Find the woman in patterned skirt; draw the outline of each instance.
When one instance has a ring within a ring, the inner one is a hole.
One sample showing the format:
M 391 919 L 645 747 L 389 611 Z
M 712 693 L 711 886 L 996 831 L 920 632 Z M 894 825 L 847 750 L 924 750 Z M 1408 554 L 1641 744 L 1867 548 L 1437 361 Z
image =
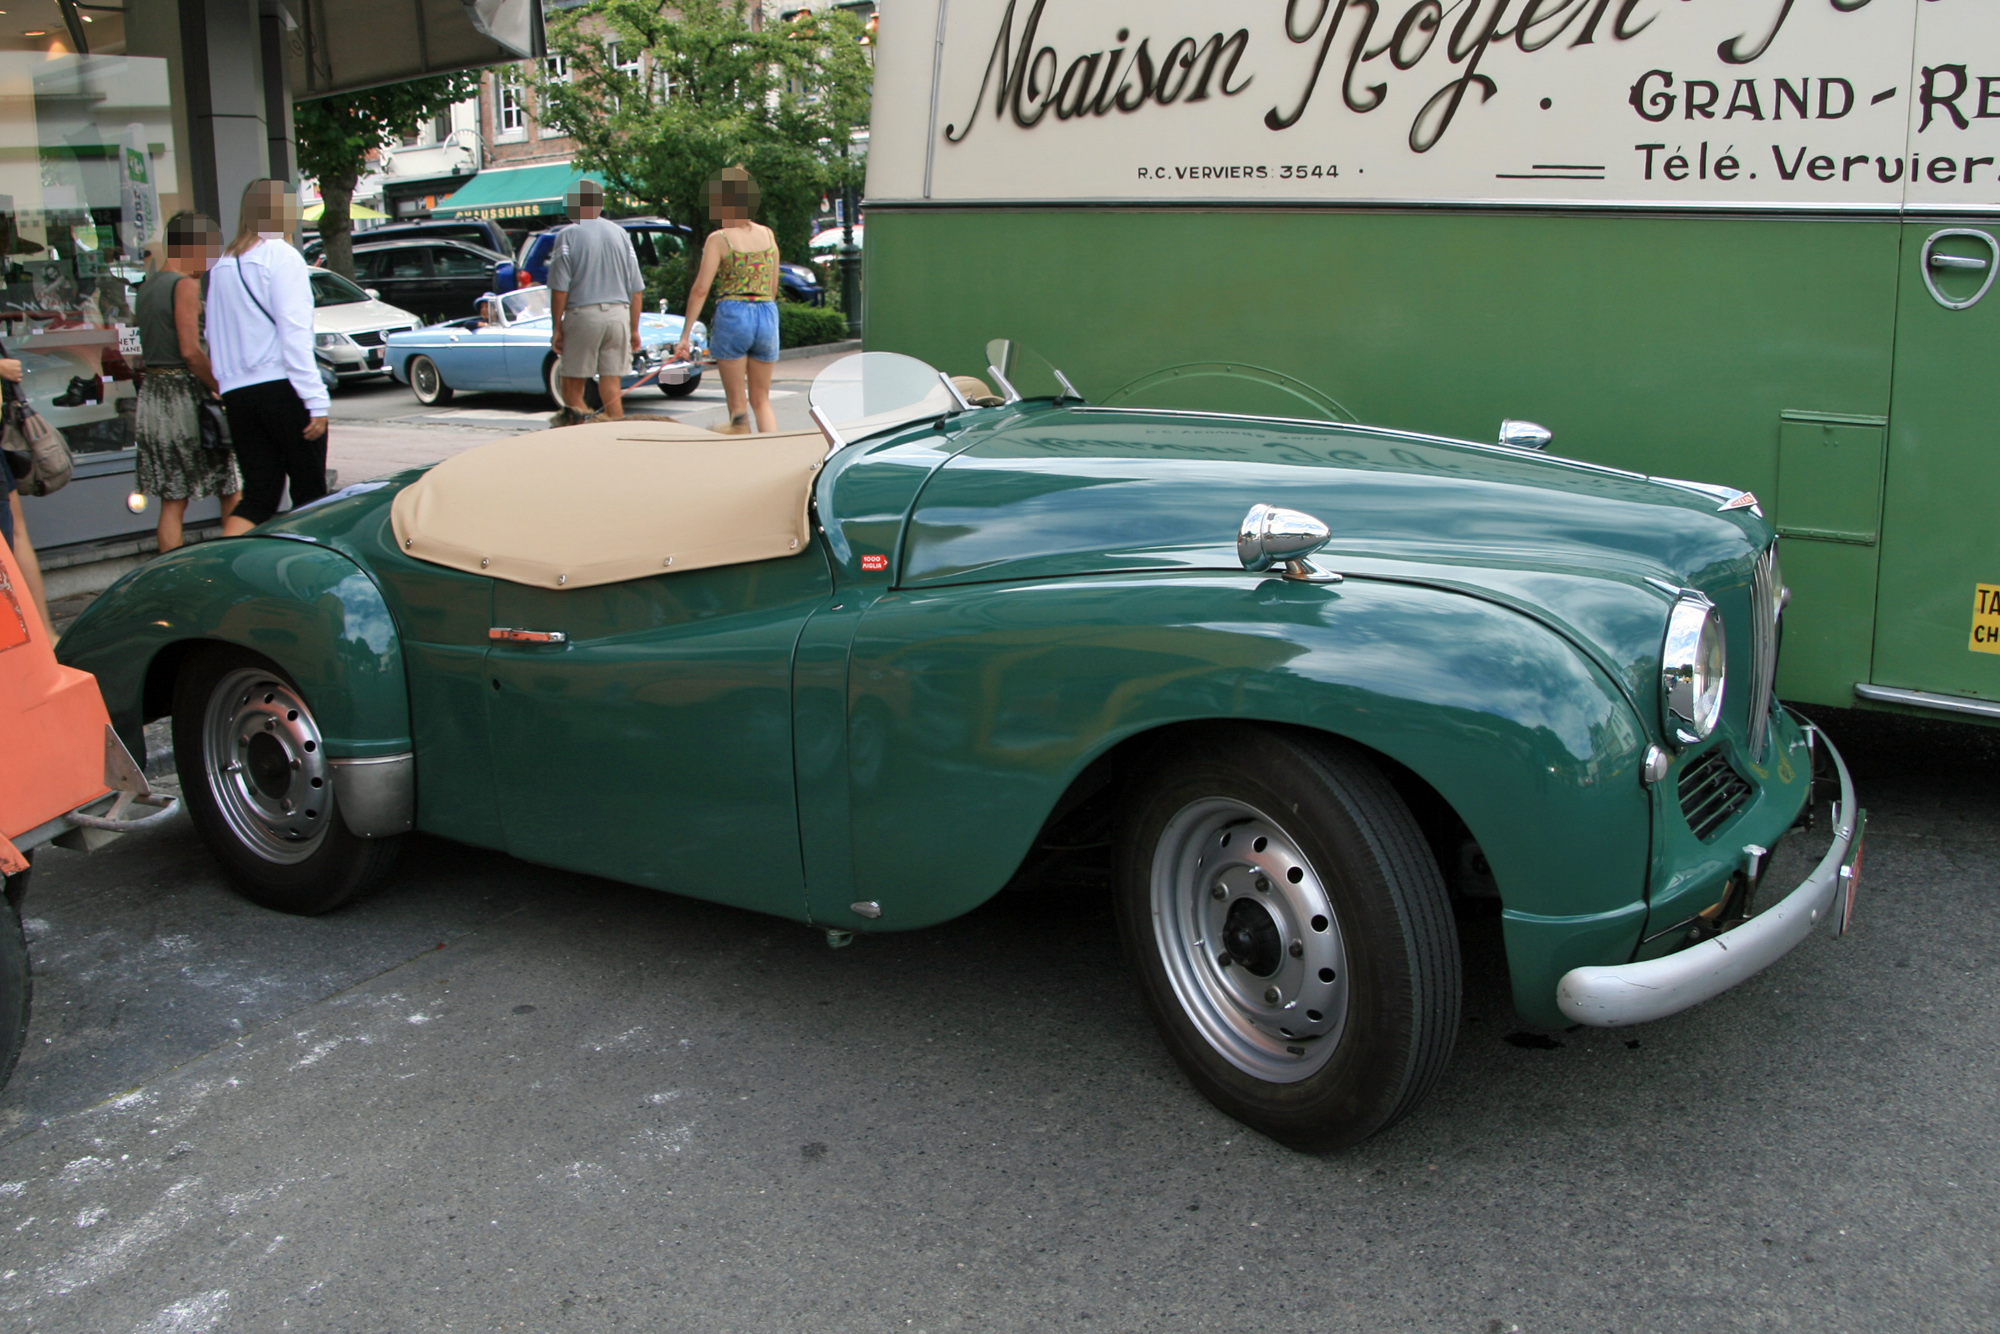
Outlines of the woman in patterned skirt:
M 183 544 L 183 516 L 189 500 L 208 495 L 219 496 L 224 517 L 233 511 L 242 487 L 234 455 L 202 448 L 197 404 L 219 391 L 201 340 L 201 277 L 221 253 L 220 228 L 203 214 L 184 212 L 169 220 L 166 230 L 167 256 L 163 267 L 142 282 L 134 306 L 146 365 L 135 419 L 138 491 L 159 498 L 158 547 L 163 554 Z

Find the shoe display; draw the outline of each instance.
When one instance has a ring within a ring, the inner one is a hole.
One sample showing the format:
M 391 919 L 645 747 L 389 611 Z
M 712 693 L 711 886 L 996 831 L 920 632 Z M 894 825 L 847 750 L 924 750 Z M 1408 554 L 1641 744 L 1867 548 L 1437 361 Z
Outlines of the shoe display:
M 52 404 L 59 407 L 76 407 L 91 403 L 101 403 L 103 399 L 103 384 L 100 378 L 93 376 L 77 376 L 72 378 L 65 392 L 51 400 Z

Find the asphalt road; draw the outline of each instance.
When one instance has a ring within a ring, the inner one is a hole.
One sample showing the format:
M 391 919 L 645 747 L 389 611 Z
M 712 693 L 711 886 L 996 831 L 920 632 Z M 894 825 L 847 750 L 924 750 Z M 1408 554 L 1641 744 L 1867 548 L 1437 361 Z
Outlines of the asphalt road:
M 1189 1091 L 1146 1026 L 1103 904 L 1075 894 L 1010 894 L 958 923 L 836 950 L 798 926 L 416 838 L 385 889 L 323 920 L 285 919 L 232 896 L 183 819 L 93 856 L 46 855 L 28 899 L 39 988 L 29 1052 L 0 1102 L 0 1317 L 18 1331 L 444 1330 L 937 1331 L 951 1330 L 1986 1331 L 2000 1307 L 1993 1234 L 2000 1207 L 2000 953 L 1995 944 L 1999 733 L 1834 714 L 1873 816 L 1857 933 L 1819 935 L 1762 977 L 1697 1011 L 1628 1032 L 1526 1033 L 1509 1013 L 1491 919 L 1466 920 L 1468 1019 L 1445 1082 L 1410 1121 L 1348 1154 L 1304 1157 L 1243 1130 Z

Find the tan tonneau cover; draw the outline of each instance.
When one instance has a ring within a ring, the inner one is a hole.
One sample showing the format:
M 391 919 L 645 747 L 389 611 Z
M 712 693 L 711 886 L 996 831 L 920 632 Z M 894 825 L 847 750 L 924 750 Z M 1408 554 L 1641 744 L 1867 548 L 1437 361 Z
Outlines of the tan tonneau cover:
M 796 555 L 808 546 L 807 499 L 827 449 L 819 432 L 726 436 L 673 423 L 607 422 L 498 440 L 447 459 L 398 495 L 391 512 L 395 538 L 407 555 L 452 568 L 543 588 L 572 589 L 685 571 Z

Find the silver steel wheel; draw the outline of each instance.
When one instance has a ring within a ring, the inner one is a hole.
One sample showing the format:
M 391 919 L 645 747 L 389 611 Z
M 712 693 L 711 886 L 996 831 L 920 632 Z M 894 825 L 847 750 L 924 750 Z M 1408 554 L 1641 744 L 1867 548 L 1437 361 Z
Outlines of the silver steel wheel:
M 1305 1080 L 1324 1067 L 1339 1046 L 1348 1016 L 1348 966 L 1340 925 L 1319 877 L 1292 837 L 1263 813 L 1234 799 L 1211 798 L 1188 805 L 1167 822 L 1153 853 L 1150 893 L 1155 942 L 1181 1008 L 1211 1046 L 1235 1067 L 1260 1080 L 1283 1084 Z
M 203 769 L 220 815 L 243 846 L 267 861 L 288 864 L 304 861 L 322 844 L 333 817 L 331 778 L 319 731 L 305 704 L 292 687 L 266 670 L 238 669 L 224 675 L 209 697 L 203 725 Z

